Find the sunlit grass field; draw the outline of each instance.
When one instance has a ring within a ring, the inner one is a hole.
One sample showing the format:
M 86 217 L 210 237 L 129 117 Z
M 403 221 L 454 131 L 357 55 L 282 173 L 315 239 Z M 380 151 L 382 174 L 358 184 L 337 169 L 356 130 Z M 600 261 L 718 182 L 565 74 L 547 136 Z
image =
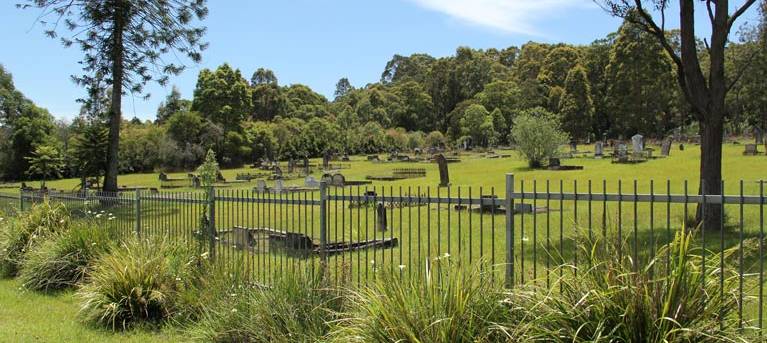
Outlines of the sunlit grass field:
M 328 202 L 327 237 L 329 242 L 354 242 L 386 238 L 399 240 L 396 247 L 387 249 L 368 249 L 329 256 L 329 270 L 337 277 L 365 284 L 379 269 L 400 270 L 403 276 L 416 277 L 423 272 L 429 259 L 446 256 L 467 263 L 483 261 L 497 269 L 497 281 L 503 281 L 506 258 L 506 212 L 455 210 L 456 203 L 417 206 L 418 198 L 478 199 L 482 194 L 505 198 L 506 174 L 514 173 L 514 191 L 539 192 L 537 198 L 520 201 L 548 209 L 537 214 L 518 214 L 514 216 L 515 282 L 535 280 L 542 283 L 558 276 L 549 274 L 549 268 L 564 263 L 582 264 L 586 257 L 576 253 L 576 240 L 608 234 L 611 239 L 624 239 L 627 243 L 620 254 L 642 262 L 661 244 L 669 240 L 695 212 L 696 204 L 631 203 L 546 200 L 546 192 L 583 193 L 594 193 L 685 194 L 697 194 L 699 146 L 686 144 L 684 152 L 674 145 L 670 157 L 653 159 L 641 164 L 613 164 L 609 158 L 597 159 L 589 157 L 562 159 L 563 165 L 582 165 L 584 170 L 566 171 L 530 170 L 522 158 L 511 151 L 495 151 L 510 157 L 490 159 L 479 153 L 461 153 L 461 162 L 449 164 L 451 186 L 440 188 L 437 164 L 422 162 L 368 162 L 365 156 L 353 156 L 351 162 L 332 162 L 349 164 L 352 168 L 336 170 L 350 180 L 364 180 L 367 175 L 385 175 L 395 168 L 426 168 L 426 177 L 343 188 L 328 188 L 331 196 L 363 195 L 373 189 L 377 196 L 406 197 L 405 205 L 387 207 L 387 231 L 376 230 L 377 213 L 372 205 L 361 207 L 348 201 Z M 255 181 L 219 189 L 215 212 L 216 229 L 222 232 L 237 227 L 260 228 L 305 234 L 316 244 L 320 243 L 319 206 L 291 205 L 284 203 L 319 199 L 319 192 L 311 191 L 280 194 L 261 194 L 252 192 Z M 202 204 L 176 201 L 172 198 L 204 200 L 204 192 L 190 188 L 170 189 L 141 200 L 141 234 L 155 234 L 193 241 L 204 208 Z M 758 295 L 758 278 L 763 258 L 754 252 L 763 223 L 759 205 L 726 205 L 725 231 L 700 233 L 696 243 L 712 251 L 738 246 L 743 238 L 751 252 L 744 250 L 743 272 L 756 273 L 744 279 L 744 294 Z M 244 256 L 253 275 L 264 281 L 277 273 L 319 263 L 318 256 L 292 253 L 269 245 L 268 240 L 259 240 L 251 253 L 236 249 L 223 234 L 217 243 L 217 253 L 222 262 Z M 724 147 L 723 171 L 726 194 L 760 195 L 760 179 L 766 176 L 767 155 L 743 156 L 743 145 L 729 144 Z M 112 225 L 129 234 L 135 230 L 135 205 L 107 208 L 118 217 Z M 120 186 L 161 187 L 157 173 L 120 176 Z M 78 179 L 48 181 L 48 187 L 63 190 L 76 189 Z M 260 172 L 249 168 L 222 170 L 225 179 L 234 180 L 237 173 Z M 285 180 L 286 185 L 303 186 L 303 178 Z M 755 306 L 746 306 L 744 316 L 755 318 Z M 323 172 L 315 169 L 313 174 L 318 180 Z M 183 177 L 187 173 L 175 173 L 168 176 Z M 736 259 L 734 266 L 741 268 L 740 260 Z M 266 199 L 284 202 L 263 203 Z

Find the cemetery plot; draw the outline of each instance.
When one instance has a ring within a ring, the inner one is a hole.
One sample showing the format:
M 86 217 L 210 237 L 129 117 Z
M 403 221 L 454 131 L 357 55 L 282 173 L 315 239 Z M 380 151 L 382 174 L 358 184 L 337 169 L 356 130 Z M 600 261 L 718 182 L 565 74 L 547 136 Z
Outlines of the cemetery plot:
M 307 256 L 321 254 L 320 244 L 315 242 L 307 234 L 283 231 L 269 228 L 252 228 L 236 226 L 231 229 L 217 231 L 217 236 L 221 244 L 225 244 L 237 250 L 245 250 L 255 253 L 286 252 L 290 255 Z M 325 254 L 334 254 L 359 250 L 380 248 L 384 249 L 398 247 L 398 237 L 385 238 L 351 242 L 341 241 L 326 243 Z

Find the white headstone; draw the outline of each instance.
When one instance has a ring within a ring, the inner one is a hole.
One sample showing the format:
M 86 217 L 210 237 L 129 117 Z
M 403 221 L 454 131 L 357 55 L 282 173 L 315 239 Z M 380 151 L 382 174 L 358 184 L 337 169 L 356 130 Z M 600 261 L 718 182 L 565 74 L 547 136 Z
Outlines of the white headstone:
M 262 193 L 266 191 L 266 184 L 264 180 L 258 180 L 256 183 L 256 191 L 260 193 Z
M 307 176 L 305 179 L 305 181 L 304 186 L 313 188 L 321 186 L 320 185 L 320 183 L 312 176 Z
M 603 143 L 600 141 L 599 141 L 595 143 L 595 156 L 599 157 L 603 156 Z
M 276 193 L 280 193 L 283 191 L 284 185 L 282 180 L 280 179 L 279 179 L 275 181 L 274 190 Z
M 633 148 L 633 152 L 636 153 L 640 153 L 644 151 L 644 147 L 643 136 L 639 134 L 637 134 L 631 137 Z

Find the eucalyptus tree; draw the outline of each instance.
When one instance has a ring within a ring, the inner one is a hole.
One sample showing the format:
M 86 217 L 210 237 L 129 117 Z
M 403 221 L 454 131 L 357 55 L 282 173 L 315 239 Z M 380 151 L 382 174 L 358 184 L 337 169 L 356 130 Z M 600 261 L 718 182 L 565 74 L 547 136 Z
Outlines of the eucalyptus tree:
M 599 0 L 612 15 L 624 18 L 655 37 L 672 60 L 676 68 L 678 82 L 686 101 L 691 107 L 700 124 L 701 143 L 700 180 L 707 194 L 718 195 L 722 193 L 722 149 L 724 120 L 726 112 L 725 98 L 728 92 L 733 86 L 733 82 L 728 83 L 725 74 L 725 53 L 730 32 L 736 22 L 757 0 L 746 0 L 732 7 L 729 0 L 706 1 L 678 0 L 679 22 L 679 47 L 670 40 L 667 34 L 666 19 L 672 0 Z M 697 216 L 707 230 L 718 228 L 723 215 L 720 206 L 698 206 Z M 696 7 L 705 11 L 704 20 L 708 21 L 706 29 L 710 29 L 710 34 L 703 49 L 699 49 L 696 33 L 696 19 L 702 18 L 695 15 Z M 701 66 L 701 55 L 707 55 L 710 65 L 706 73 Z
M 168 84 L 169 76 L 181 73 L 185 67 L 178 56 L 184 56 L 195 62 L 201 61 L 201 53 L 208 45 L 201 41 L 206 29 L 195 24 L 209 14 L 205 0 L 28 0 L 17 7 L 40 10 L 38 21 L 44 26 L 46 35 L 52 38 L 59 37 L 59 31 L 67 31 L 60 39 L 65 47 L 78 46 L 83 53 L 82 61 L 83 73 L 72 77 L 77 84 L 89 88 L 103 77 L 112 89 L 112 99 L 109 114 L 109 147 L 107 155 L 107 166 L 104 184 L 104 191 L 117 191 L 118 158 L 121 117 L 122 96 L 129 92 L 149 97 L 144 88 L 147 82 L 155 81 L 162 85 Z

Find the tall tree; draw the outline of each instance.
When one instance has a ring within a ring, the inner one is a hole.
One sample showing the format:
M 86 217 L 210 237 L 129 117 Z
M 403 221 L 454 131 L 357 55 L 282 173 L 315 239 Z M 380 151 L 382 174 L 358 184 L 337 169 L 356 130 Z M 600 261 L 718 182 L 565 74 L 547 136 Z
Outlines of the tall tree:
M 562 117 L 563 128 L 574 139 L 587 139 L 591 133 L 592 123 L 594 111 L 594 107 L 591 95 L 591 90 L 584 67 L 577 65 L 568 72 L 565 80 L 564 93 L 561 98 L 559 104 L 559 112 Z
M 156 118 L 156 123 L 161 124 L 163 123 L 174 114 L 181 111 L 188 111 L 191 107 L 191 101 L 186 99 L 181 99 L 181 94 L 177 87 L 173 86 L 170 94 L 166 98 L 158 107 Z
M 680 44 L 677 50 L 666 35 L 665 13 L 671 0 L 603 0 L 611 14 L 627 19 L 655 37 L 661 44 L 676 66 L 678 82 L 685 98 L 700 123 L 701 137 L 700 180 L 707 194 L 718 195 L 722 193 L 722 149 L 724 118 L 726 111 L 725 101 L 728 90 L 733 86 L 725 79 L 725 51 L 731 29 L 736 22 L 757 0 L 746 0 L 730 14 L 730 0 L 724 0 L 697 2 L 697 6 L 703 7 L 708 14 L 707 19 L 710 26 L 710 34 L 705 51 L 700 51 L 697 45 L 695 15 L 696 0 L 679 0 L 679 16 Z M 697 219 L 702 220 L 705 229 L 718 229 L 723 214 L 719 206 L 698 206 Z M 706 76 L 701 66 L 701 53 L 709 55 L 710 67 Z M 652 14 L 653 9 L 660 13 L 660 23 Z
M 342 77 L 336 84 L 336 88 L 334 94 L 335 98 L 339 98 L 342 97 L 347 94 L 352 90 L 354 89 L 354 88 L 346 77 Z
M 194 26 L 195 19 L 201 20 L 208 14 L 205 0 L 27 0 L 27 4 L 20 4 L 20 8 L 35 8 L 42 11 L 38 20 L 46 26 L 46 35 L 55 38 L 61 21 L 72 36 L 61 39 L 64 46 L 78 45 L 84 54 L 82 61 L 84 74 L 72 78 L 80 85 L 90 88 L 101 75 L 108 76 L 105 81 L 111 85 L 113 97 L 109 114 L 109 147 L 107 157 L 108 163 L 103 187 L 105 191 L 117 191 L 118 158 L 120 133 L 122 96 L 127 90 L 135 94 L 143 94 L 143 86 L 149 81 L 154 80 L 163 85 L 167 83 L 169 76 L 178 74 L 184 69 L 183 65 L 168 62 L 163 57 L 172 51 L 182 54 L 197 63 L 201 58 L 201 52 L 207 45 L 200 41 L 206 29 Z
M 253 110 L 251 89 L 247 81 L 243 78 L 239 69 L 232 69 L 226 62 L 214 71 L 203 69 L 198 76 L 191 110 L 200 112 L 206 118 L 215 123 L 219 124 L 226 130 L 240 131 L 240 124 Z
M 254 73 L 251 78 L 251 86 L 264 85 L 271 85 L 278 86 L 278 80 L 276 76 L 272 70 L 263 68 L 258 68 Z

